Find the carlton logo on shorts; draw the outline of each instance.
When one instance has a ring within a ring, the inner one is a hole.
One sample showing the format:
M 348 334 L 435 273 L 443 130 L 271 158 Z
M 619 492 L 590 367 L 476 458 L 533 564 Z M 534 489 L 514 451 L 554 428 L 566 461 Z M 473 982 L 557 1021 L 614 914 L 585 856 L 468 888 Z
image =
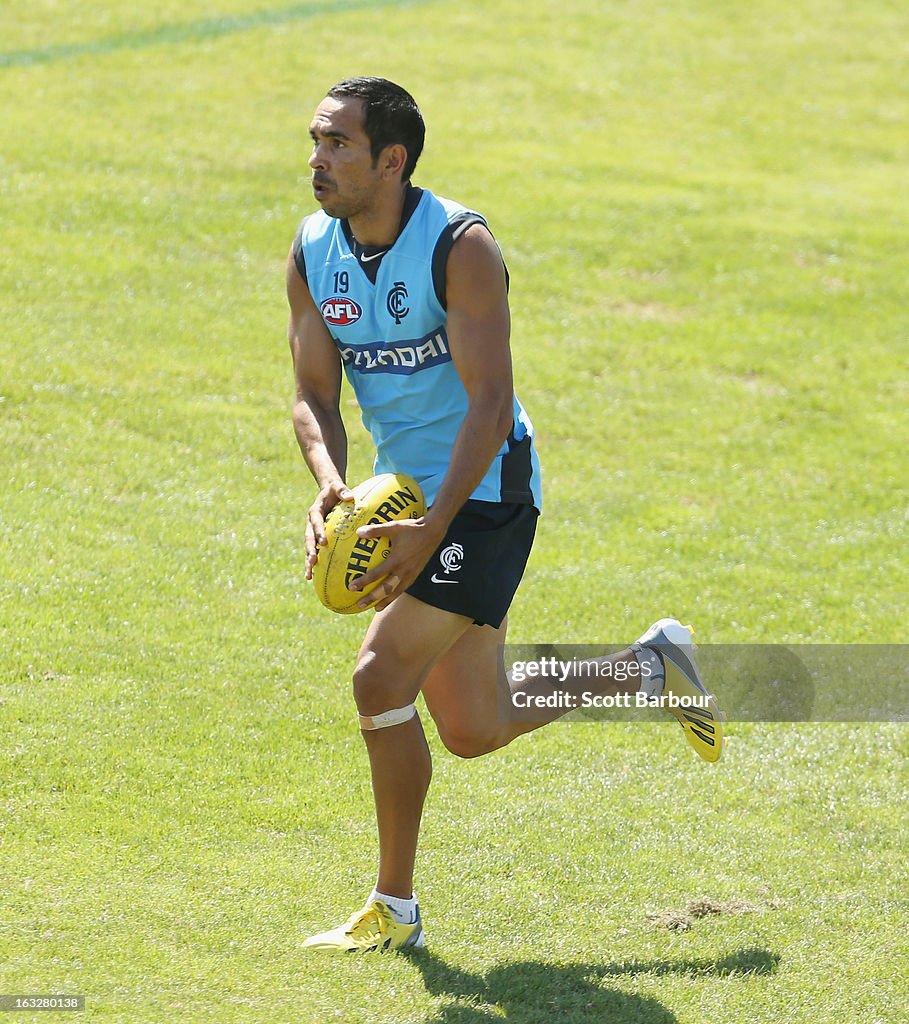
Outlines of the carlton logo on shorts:
M 432 579 L 432 583 L 457 583 L 461 581 L 449 578 L 452 574 L 457 572 L 461 567 L 464 556 L 464 549 L 459 543 L 452 543 L 445 548 L 440 552 L 439 559 L 445 573 L 445 577 L 440 577 L 439 574 L 433 574 Z
M 334 326 L 347 326 L 356 322 L 361 318 L 363 311 L 361 306 L 355 301 L 349 298 L 339 296 L 335 296 L 322 301 L 320 308 L 321 313 L 326 322 Z

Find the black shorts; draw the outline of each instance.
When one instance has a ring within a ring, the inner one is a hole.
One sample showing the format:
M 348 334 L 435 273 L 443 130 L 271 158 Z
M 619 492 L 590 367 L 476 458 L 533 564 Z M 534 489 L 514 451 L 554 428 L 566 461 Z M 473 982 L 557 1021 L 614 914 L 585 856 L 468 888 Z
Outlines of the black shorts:
M 476 624 L 498 627 L 504 619 L 522 577 L 532 546 L 539 512 L 532 505 L 471 500 L 467 501 L 454 518 L 443 541 L 407 593 L 431 606 L 471 617 Z

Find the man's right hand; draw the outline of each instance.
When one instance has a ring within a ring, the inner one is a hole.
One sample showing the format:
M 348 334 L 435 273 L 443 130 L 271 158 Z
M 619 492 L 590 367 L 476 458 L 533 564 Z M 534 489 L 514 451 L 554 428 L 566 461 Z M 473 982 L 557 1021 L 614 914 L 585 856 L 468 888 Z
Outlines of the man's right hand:
M 319 492 L 307 515 L 305 542 L 306 546 L 306 580 L 312 579 L 312 571 L 318 556 L 318 549 L 327 544 L 324 519 L 339 501 L 355 501 L 353 493 L 343 480 L 338 479 L 324 486 Z

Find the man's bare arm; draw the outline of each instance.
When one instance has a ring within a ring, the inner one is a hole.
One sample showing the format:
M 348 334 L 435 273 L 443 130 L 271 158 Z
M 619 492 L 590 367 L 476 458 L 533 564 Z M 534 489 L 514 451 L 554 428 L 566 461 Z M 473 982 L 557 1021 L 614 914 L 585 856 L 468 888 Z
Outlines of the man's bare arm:
M 453 444 L 450 464 L 427 519 L 437 527 L 440 541 L 455 515 L 480 483 L 512 428 L 513 420 L 513 385 L 510 346 L 510 321 L 504 264 L 498 246 L 486 228 L 481 225 L 472 225 L 454 246 L 449 257 L 446 282 L 448 305 L 448 337 L 453 360 L 468 397 L 468 410 Z
M 319 548 L 325 544 L 324 517 L 339 500 L 352 500 L 352 495 L 345 482 L 347 454 L 347 437 L 340 411 L 341 364 L 338 352 L 304 281 L 300 275 L 291 252 L 286 269 L 287 296 L 290 307 L 288 337 L 293 360 L 295 384 L 293 419 L 295 434 L 303 456 L 319 488 L 319 492 L 307 515 L 306 540 L 306 574 L 309 579 Z

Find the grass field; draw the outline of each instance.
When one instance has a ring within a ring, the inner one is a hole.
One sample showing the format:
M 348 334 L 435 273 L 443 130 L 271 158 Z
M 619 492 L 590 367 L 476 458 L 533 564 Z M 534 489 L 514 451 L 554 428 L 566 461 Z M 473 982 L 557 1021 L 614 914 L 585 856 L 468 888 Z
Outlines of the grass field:
M 371 887 L 375 859 L 370 786 L 349 689 L 351 659 L 366 619 L 323 613 L 303 579 L 302 528 L 312 489 L 292 436 L 282 268 L 295 226 L 314 205 L 307 186 L 308 118 L 329 84 L 352 73 L 378 73 L 402 81 L 420 100 L 430 131 L 417 182 L 486 212 L 511 268 L 517 386 L 539 431 L 548 505 L 511 624 L 515 642 L 624 642 L 667 612 L 692 617 L 703 640 L 726 643 L 902 643 L 907 614 L 907 340 L 909 102 L 906 10 L 892 0 L 531 2 L 166 0 L 138 9 L 123 1 L 5 0 L 0 22 L 0 993 L 85 993 L 84 1020 L 101 1024 L 389 1022 L 627 1024 L 894 1024 L 909 1018 L 906 860 L 909 736 L 904 723 L 731 725 L 727 757 L 716 769 L 698 763 L 673 724 L 557 724 L 475 763 L 452 759 L 431 736 L 436 758 L 417 883 L 431 944 L 425 955 L 336 962 L 302 954 L 300 937 L 343 919 Z M 354 428 L 350 479 L 369 476 L 371 450 Z

